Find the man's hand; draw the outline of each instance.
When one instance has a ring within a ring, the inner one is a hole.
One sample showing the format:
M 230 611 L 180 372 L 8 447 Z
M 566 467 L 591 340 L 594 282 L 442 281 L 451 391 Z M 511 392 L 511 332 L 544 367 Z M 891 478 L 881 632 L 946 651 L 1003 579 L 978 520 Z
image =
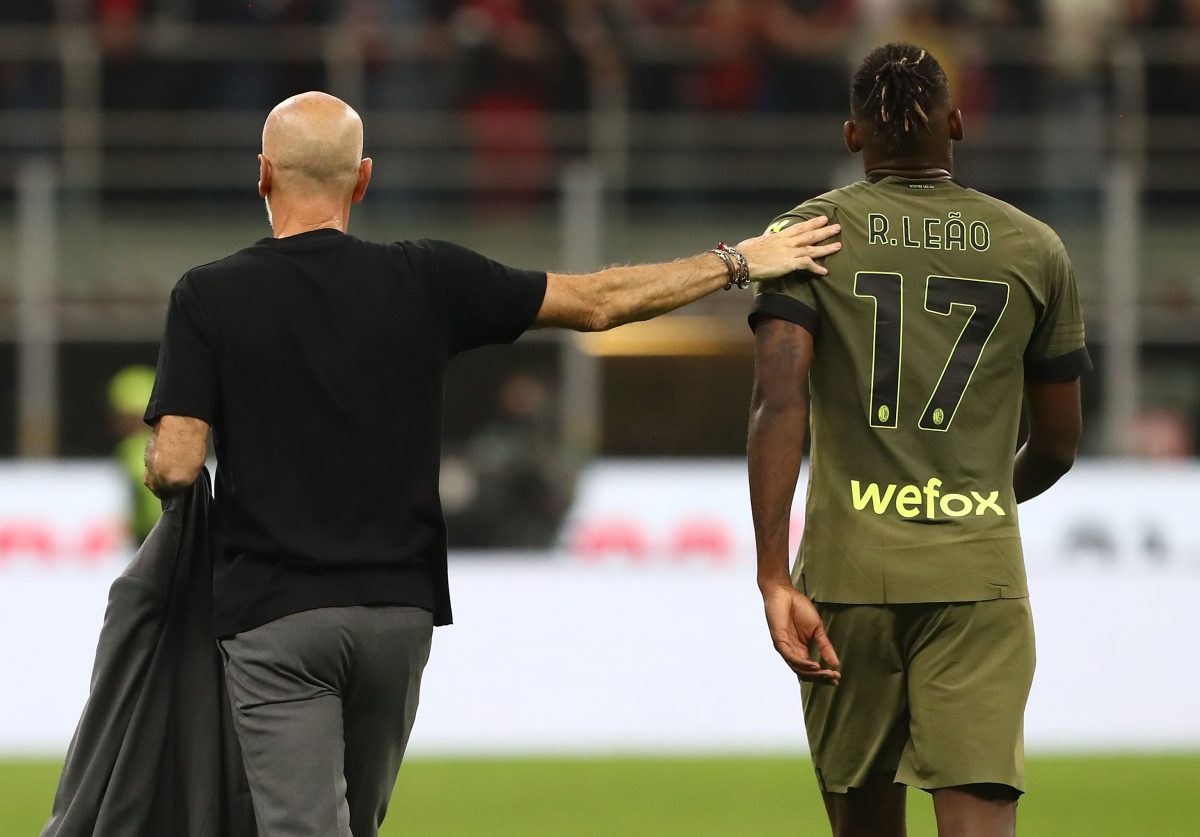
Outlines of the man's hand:
M 208 423 L 198 418 L 170 415 L 165 415 L 158 420 L 146 448 L 145 461 L 146 469 L 143 482 L 149 490 L 161 499 L 186 490 L 196 481 L 204 464 L 207 452 Z
M 827 636 L 820 616 L 810 599 L 787 584 L 779 583 L 763 590 L 764 606 L 769 630 L 775 649 L 802 681 L 835 686 L 840 682 L 841 673 L 836 670 L 841 664 Z M 810 658 L 809 647 L 815 645 L 819 653 L 819 661 Z
M 828 217 L 820 216 L 791 226 L 780 232 L 766 234 L 740 242 L 736 247 L 747 260 L 751 278 L 755 280 L 778 278 L 800 270 L 807 271 L 817 275 L 825 275 L 829 271 L 816 261 L 841 249 L 841 242 L 820 243 L 840 233 L 840 224 L 827 225 Z

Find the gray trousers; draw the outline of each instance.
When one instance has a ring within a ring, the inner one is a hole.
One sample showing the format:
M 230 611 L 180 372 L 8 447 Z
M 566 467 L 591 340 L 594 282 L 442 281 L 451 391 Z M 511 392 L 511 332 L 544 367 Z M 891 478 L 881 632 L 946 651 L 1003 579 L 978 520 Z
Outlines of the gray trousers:
M 432 614 L 419 608 L 392 606 L 322 608 L 289 615 L 220 642 L 235 726 L 242 750 L 260 837 L 375 837 L 385 814 L 416 713 L 422 673 L 428 659 L 432 636 Z

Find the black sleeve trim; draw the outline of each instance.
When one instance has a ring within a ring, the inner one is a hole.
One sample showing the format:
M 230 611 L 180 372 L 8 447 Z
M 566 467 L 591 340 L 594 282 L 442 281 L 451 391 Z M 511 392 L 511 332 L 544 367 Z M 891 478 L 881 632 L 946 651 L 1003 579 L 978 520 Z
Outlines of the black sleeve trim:
M 1071 381 L 1079 378 L 1084 374 L 1092 370 L 1093 365 L 1086 347 L 1084 347 L 1067 354 L 1052 358 L 1040 359 L 1026 359 L 1024 365 L 1026 381 L 1034 383 L 1058 383 Z
M 792 297 L 774 293 L 765 293 L 757 298 L 748 317 L 748 322 L 752 330 L 756 329 L 759 321 L 764 317 L 771 317 L 786 320 L 802 327 L 815 336 L 817 332 L 819 321 L 819 313 L 807 305 Z

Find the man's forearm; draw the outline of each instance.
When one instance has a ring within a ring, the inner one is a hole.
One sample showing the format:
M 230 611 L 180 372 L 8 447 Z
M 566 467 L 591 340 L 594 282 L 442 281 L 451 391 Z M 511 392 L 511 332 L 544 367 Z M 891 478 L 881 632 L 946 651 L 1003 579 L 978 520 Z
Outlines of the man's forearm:
M 1026 443 L 1018 452 L 1015 459 L 1013 482 L 1015 498 L 1019 504 L 1039 495 L 1051 487 L 1071 469 L 1074 458 L 1063 455 L 1054 456 L 1044 451 L 1033 441 Z
M 728 271 L 723 260 L 715 254 L 707 253 L 658 265 L 627 266 L 610 268 L 592 275 L 599 319 L 596 330 L 602 330 L 637 321 L 649 319 L 684 306 L 725 286 L 728 281 Z
M 577 276 L 548 273 L 546 291 L 534 324 L 538 327 L 564 327 L 582 331 L 600 331 L 631 322 L 648 319 L 681 307 L 725 286 L 732 278 L 761 280 L 781 277 L 802 270 L 821 276 L 829 271 L 816 261 L 837 251 L 841 246 L 840 242 L 820 243 L 841 231 L 838 225 L 823 226 L 827 219 L 822 216 L 773 234 L 744 240 L 734 248 L 725 248 L 723 256 L 712 252 L 661 264 L 614 268 Z
M 1026 391 L 1030 429 L 1028 440 L 1016 455 L 1013 480 L 1015 499 L 1020 503 L 1037 496 L 1055 484 L 1073 466 L 1082 430 L 1080 381 L 1076 379 L 1071 381 L 1027 384 Z
M 802 442 L 807 420 L 807 404 L 793 404 L 781 410 L 756 403 L 751 410 L 749 439 L 747 450 L 751 500 L 758 556 L 758 585 L 762 588 L 784 583 L 790 584 L 789 565 L 790 561 L 789 544 L 791 509 L 802 458 Z

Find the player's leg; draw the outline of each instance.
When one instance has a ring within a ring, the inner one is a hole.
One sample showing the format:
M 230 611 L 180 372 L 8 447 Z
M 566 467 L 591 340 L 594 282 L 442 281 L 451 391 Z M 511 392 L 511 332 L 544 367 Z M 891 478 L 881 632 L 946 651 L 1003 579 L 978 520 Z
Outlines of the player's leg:
M 345 772 L 353 837 L 375 837 L 386 813 L 416 714 L 423 670 L 429 657 L 433 629 L 431 612 L 417 608 L 392 606 L 354 608 L 353 664 L 344 694 Z
M 868 777 L 860 787 L 849 788 L 845 793 L 822 792 L 823 798 L 834 837 L 906 837 L 906 808 L 907 786 L 894 782 L 894 770 L 885 773 L 877 773 Z
M 908 648 L 910 737 L 897 772 L 898 780 L 933 792 L 940 835 L 994 835 L 1015 833 L 1017 799 L 1024 789 L 1023 717 L 1035 666 L 1032 618 L 1028 599 L 998 599 L 978 602 L 910 606 L 915 614 L 904 642 Z
M 905 834 L 905 786 L 895 784 L 895 771 L 908 736 L 905 678 L 892 609 L 882 605 L 838 605 L 818 603 L 826 630 L 841 659 L 842 682 L 837 687 L 802 683 L 805 720 L 814 767 L 835 837 L 858 835 L 901 837 Z
M 221 642 L 233 718 L 241 749 L 260 837 L 351 837 L 343 765 L 342 705 L 338 683 L 346 667 L 341 632 L 334 615 L 339 608 L 296 613 Z
M 1015 837 L 1017 804 L 1019 793 L 1011 787 L 1000 784 L 973 784 L 932 790 L 939 837 Z

